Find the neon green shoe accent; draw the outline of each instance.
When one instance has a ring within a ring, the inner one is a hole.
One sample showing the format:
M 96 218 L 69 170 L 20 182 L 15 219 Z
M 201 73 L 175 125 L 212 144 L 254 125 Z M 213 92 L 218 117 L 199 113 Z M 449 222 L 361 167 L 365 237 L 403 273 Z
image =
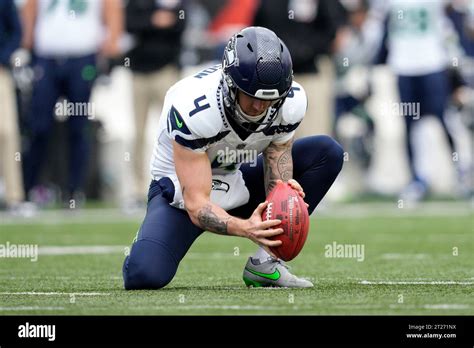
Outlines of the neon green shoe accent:
M 247 287 L 253 286 L 254 287 L 262 287 L 262 284 L 259 283 L 248 278 L 244 277 L 243 278 L 243 279 Z
M 247 271 L 253 274 L 267 279 L 274 280 L 278 280 L 280 277 L 280 273 L 277 268 L 272 274 L 258 272 L 250 269 L 246 268 Z

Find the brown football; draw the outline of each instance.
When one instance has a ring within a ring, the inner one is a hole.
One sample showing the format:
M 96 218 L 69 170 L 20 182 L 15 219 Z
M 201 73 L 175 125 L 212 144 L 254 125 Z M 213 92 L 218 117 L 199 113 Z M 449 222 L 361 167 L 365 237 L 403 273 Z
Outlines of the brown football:
M 262 220 L 278 219 L 282 221 L 280 225 L 274 228 L 282 227 L 285 232 L 270 239 L 281 240 L 282 244 L 277 247 L 271 247 L 270 250 L 279 258 L 285 261 L 290 261 L 298 255 L 303 247 L 307 238 L 309 227 L 309 214 L 305 202 L 297 192 L 288 183 L 280 182 L 271 190 L 267 197 L 268 204 L 262 215 Z

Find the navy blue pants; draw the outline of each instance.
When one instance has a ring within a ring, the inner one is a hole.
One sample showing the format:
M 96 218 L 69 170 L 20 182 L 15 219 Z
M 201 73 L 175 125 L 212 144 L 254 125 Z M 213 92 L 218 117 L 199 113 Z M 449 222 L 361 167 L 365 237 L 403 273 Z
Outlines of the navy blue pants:
M 444 116 L 449 94 L 449 83 L 448 76 L 446 71 L 443 71 L 430 74 L 417 76 L 398 76 L 398 86 L 401 103 L 420 103 L 420 118 L 424 115 L 432 115 L 439 119 L 447 139 L 452 152 L 454 152 L 454 144 L 452 136 L 446 124 Z M 418 118 L 411 115 L 404 115 L 404 119 L 406 127 L 406 146 L 409 162 L 409 167 L 412 175 L 415 180 L 421 180 L 420 176 L 418 175 L 414 166 L 412 130 L 414 123 Z
M 42 166 L 46 160 L 48 144 L 54 122 L 55 106 L 61 96 L 65 97 L 69 103 L 88 103 L 95 75 L 96 55 L 89 55 L 76 58 L 54 58 L 36 57 L 34 67 L 35 73 L 30 110 L 28 116 L 27 125 L 30 136 L 30 143 L 25 154 L 24 173 L 25 191 L 27 192 L 36 185 Z M 88 152 L 87 128 L 89 115 L 74 115 L 67 118 L 68 129 L 69 171 L 68 190 L 72 193 L 83 188 Z
M 174 195 L 174 188 L 170 179 L 164 178 L 159 181 L 152 181 L 149 192 L 147 212 L 130 252 L 123 264 L 124 289 L 157 289 L 166 286 L 173 278 L 181 261 L 192 244 L 201 234 L 203 230 L 193 224 L 186 211 L 171 207 L 169 203 Z M 327 192 L 341 170 L 343 162 L 343 151 L 340 145 L 328 136 L 313 136 L 296 140 L 293 146 L 292 152 L 294 171 L 293 177 L 301 184 L 306 195 L 305 200 L 309 205 L 309 210 L 311 214 Z M 257 166 L 252 167 L 248 164 L 241 167 L 246 184 L 251 194 L 249 203 L 228 212 L 232 215 L 248 219 L 259 203 L 264 202 L 266 197 L 264 185 L 263 164 L 262 156 L 259 157 Z

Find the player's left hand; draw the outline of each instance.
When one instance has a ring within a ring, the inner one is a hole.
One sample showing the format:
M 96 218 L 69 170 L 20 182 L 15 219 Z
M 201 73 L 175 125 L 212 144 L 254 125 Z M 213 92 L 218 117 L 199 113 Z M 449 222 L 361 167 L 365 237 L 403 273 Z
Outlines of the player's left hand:
M 302 187 L 301 186 L 297 181 L 293 179 L 289 179 L 288 182 L 288 183 L 293 189 L 297 191 L 300 196 L 304 199 L 305 198 L 305 194 Z
M 296 180 L 292 179 L 290 179 L 289 181 L 288 179 L 288 184 L 295 190 L 297 191 L 300 196 L 304 199 L 305 197 L 305 193 L 302 187 Z M 306 203 L 305 203 L 308 208 L 310 206 Z

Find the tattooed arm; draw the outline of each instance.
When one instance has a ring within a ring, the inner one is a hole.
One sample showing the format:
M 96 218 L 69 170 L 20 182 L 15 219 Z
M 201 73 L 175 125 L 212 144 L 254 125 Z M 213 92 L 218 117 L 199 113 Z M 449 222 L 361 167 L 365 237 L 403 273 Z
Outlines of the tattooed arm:
M 286 182 L 293 178 L 293 165 L 292 154 L 291 154 L 293 139 L 292 139 L 287 142 L 282 144 L 277 144 L 271 143 L 265 150 L 263 154 L 264 162 L 264 181 L 267 195 L 276 184 L 279 179 Z
M 305 193 L 302 187 L 293 177 L 293 168 L 292 149 L 293 139 L 290 139 L 288 142 L 281 144 L 272 143 L 265 149 L 263 154 L 264 160 L 264 182 L 267 196 L 279 180 L 286 182 L 304 199 L 305 197 Z
M 284 232 L 281 228 L 271 228 L 280 224 L 280 220 L 261 221 L 261 216 L 267 204 L 265 203 L 260 204 L 249 219 L 241 219 L 230 215 L 223 209 L 210 201 L 210 196 L 212 184 L 212 174 L 210 162 L 206 153 L 196 153 L 174 142 L 173 146 L 175 167 L 182 190 L 186 210 L 193 223 L 204 230 L 218 234 L 239 236 L 248 238 L 257 243 L 269 246 L 276 246 L 282 243 L 279 241 L 273 241 L 267 238 Z

